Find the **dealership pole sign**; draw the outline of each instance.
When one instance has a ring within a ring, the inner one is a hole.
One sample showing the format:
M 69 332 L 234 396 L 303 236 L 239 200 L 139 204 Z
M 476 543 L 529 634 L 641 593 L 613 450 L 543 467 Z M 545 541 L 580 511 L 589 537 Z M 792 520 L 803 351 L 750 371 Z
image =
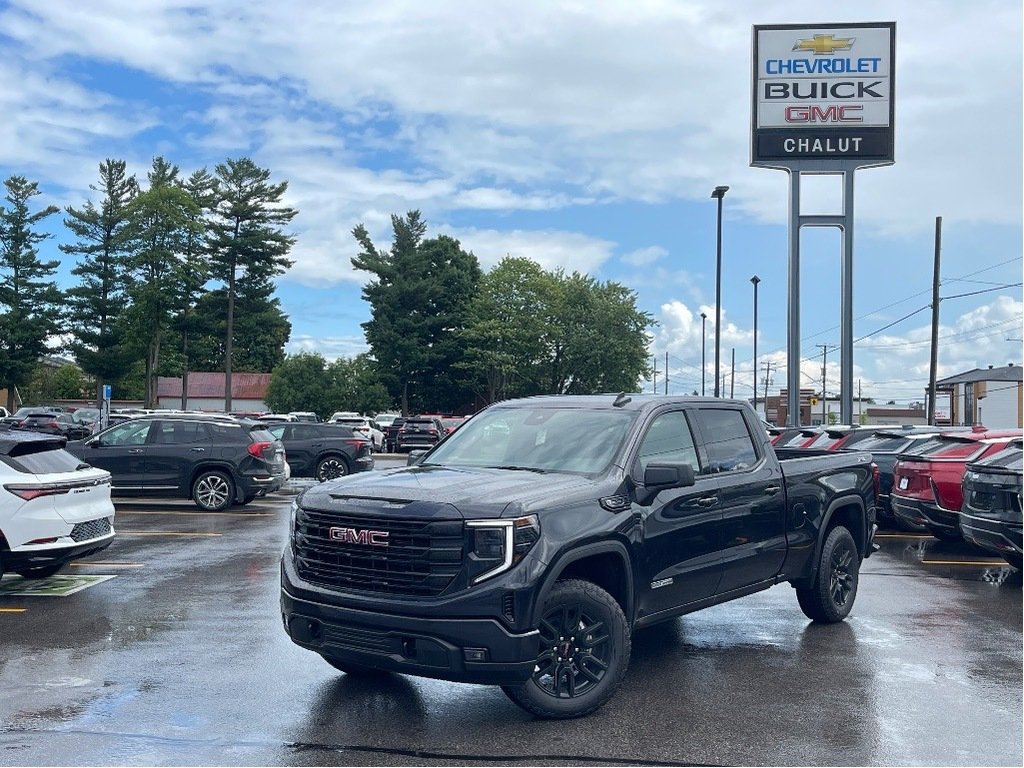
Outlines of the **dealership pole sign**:
M 766 167 L 787 167 L 795 161 L 856 161 L 857 167 L 885 165 L 894 163 L 894 94 L 895 22 L 830 25 L 762 25 L 753 27 L 753 84 L 751 165 Z
M 753 26 L 751 141 L 751 166 L 789 171 L 789 212 L 787 350 L 788 426 L 798 426 L 800 377 L 800 229 L 805 226 L 834 227 L 842 231 L 840 323 L 840 416 L 842 424 L 853 424 L 853 258 L 854 176 L 857 169 L 889 165 L 894 162 L 895 70 L 895 22 L 874 23 L 763 25 Z M 833 174 L 842 176 L 843 212 L 839 215 L 801 215 L 801 174 Z

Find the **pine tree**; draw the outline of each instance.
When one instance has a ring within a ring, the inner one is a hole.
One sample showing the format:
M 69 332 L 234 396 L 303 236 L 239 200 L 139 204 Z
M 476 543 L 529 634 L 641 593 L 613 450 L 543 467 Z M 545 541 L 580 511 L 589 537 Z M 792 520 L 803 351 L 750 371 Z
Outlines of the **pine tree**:
M 130 367 L 131 360 L 123 341 L 123 332 L 120 321 L 125 305 L 127 243 L 125 231 L 128 221 L 127 207 L 139 190 L 134 176 L 127 176 L 125 161 L 108 159 L 99 164 L 100 180 L 98 185 L 90 185 L 90 189 L 102 196 L 98 208 L 90 199 L 79 209 L 67 207 L 64 223 L 79 241 L 58 246 L 63 253 L 82 257 L 71 273 L 81 279 L 78 284 L 67 291 L 72 339 L 70 349 L 82 370 L 96 378 L 98 402 L 101 398 L 104 383 L 120 379 Z
M 236 160 L 230 159 L 216 167 L 218 201 L 211 222 L 209 244 L 213 277 L 223 283 L 226 290 L 227 305 L 224 338 L 225 410 L 231 410 L 231 387 L 237 284 L 240 279 L 259 285 L 266 285 L 294 263 L 286 257 L 295 241 L 282 230 L 298 214 L 296 210 L 280 204 L 288 183 L 270 184 L 270 170 L 259 168 L 249 157 Z
M 27 383 L 39 358 L 50 350 L 46 342 L 61 331 L 60 314 L 62 295 L 52 278 L 59 264 L 57 260 L 41 261 L 38 256 L 37 245 L 51 236 L 34 230 L 42 220 L 61 210 L 55 206 L 48 206 L 34 213 L 29 213 L 29 201 L 39 194 L 38 185 L 22 176 L 11 176 L 4 183 L 9 206 L 0 206 L 0 299 L 0 378 L 8 389 L 7 408 L 13 412 L 15 404 L 15 387 Z

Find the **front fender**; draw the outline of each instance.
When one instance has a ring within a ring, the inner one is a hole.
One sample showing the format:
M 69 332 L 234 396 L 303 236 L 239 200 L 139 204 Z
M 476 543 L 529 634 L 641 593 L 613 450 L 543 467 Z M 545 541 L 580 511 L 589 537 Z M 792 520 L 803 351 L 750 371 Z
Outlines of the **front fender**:
M 621 541 L 609 539 L 578 546 L 559 554 L 550 565 L 537 593 L 531 618 L 531 626 L 535 627 L 539 624 L 547 597 L 554 585 L 562 576 L 570 566 L 592 557 L 600 555 L 611 555 L 619 560 L 622 568 L 621 574 L 624 579 L 624 594 L 620 595 L 623 611 L 631 626 L 633 622 L 635 601 L 632 561 L 626 545 Z

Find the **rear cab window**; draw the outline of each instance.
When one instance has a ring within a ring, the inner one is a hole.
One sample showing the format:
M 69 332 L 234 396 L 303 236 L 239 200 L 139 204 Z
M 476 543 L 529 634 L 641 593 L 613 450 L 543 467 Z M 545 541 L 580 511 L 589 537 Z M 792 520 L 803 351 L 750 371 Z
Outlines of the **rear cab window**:
M 748 470 L 758 463 L 760 456 L 760 450 L 753 440 L 748 424 L 742 411 L 735 409 L 701 407 L 693 411 L 703 442 L 707 462 L 702 469 L 702 474 L 715 474 Z

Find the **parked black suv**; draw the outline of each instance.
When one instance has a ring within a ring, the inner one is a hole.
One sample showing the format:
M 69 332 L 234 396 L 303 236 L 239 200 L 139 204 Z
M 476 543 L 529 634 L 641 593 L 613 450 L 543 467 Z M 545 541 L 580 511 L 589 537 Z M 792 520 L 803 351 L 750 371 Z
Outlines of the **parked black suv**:
M 407 418 L 398 430 L 395 447 L 399 452 L 433 447 L 445 435 L 444 428 L 439 419 L 435 417 L 417 416 Z
M 371 452 L 371 444 L 366 440 L 355 435 L 350 427 L 326 423 L 286 422 L 270 425 L 265 429 L 284 444 L 292 475 L 298 477 L 313 477 L 321 481 L 357 472 L 371 470 L 375 464 Z
M 1008 444 L 1003 450 L 980 461 L 967 465 L 963 483 L 963 502 L 958 519 L 960 530 L 965 540 L 986 551 L 1003 558 L 1020 571 L 1022 567 L 1022 484 L 1022 468 L 1024 461 L 1021 439 Z
M 281 442 L 274 438 L 261 423 L 232 417 L 194 414 L 150 414 L 113 426 L 87 440 L 68 442 L 67 450 L 92 465 L 111 472 L 114 495 L 190 498 L 203 510 L 218 511 L 235 503 L 244 505 L 258 496 L 279 489 L 285 481 L 285 452 Z
M 91 433 L 91 429 L 87 426 L 76 422 L 70 414 L 41 409 L 29 411 L 19 423 L 15 424 L 13 428 L 29 431 L 40 432 L 46 434 L 63 436 L 71 440 L 87 438 Z

